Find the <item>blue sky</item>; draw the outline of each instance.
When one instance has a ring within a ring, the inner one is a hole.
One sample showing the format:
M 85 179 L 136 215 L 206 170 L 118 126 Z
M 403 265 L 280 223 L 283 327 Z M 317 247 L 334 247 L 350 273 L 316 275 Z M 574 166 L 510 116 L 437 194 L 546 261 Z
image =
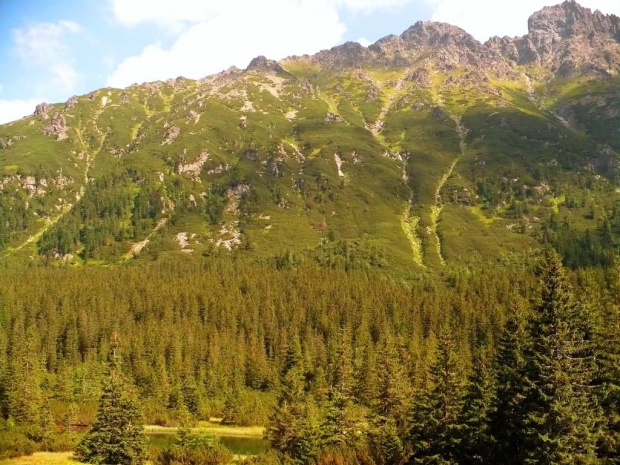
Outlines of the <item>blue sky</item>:
M 31 113 L 40 101 L 57 102 L 106 86 L 124 87 L 134 83 L 180 76 L 196 78 L 215 73 L 232 66 L 245 67 L 253 57 L 262 54 L 275 59 L 295 54 L 313 53 L 349 40 L 359 41 L 365 45 L 391 33 L 398 34 L 419 20 L 445 21 L 462 27 L 482 41 L 493 35 L 521 35 L 527 32 L 527 17 L 545 5 L 556 4 L 559 0 L 521 0 L 517 3 L 494 0 L 139 0 L 0 0 L 0 59 L 3 65 L 0 74 L 0 123 L 10 121 Z M 581 0 L 582 5 L 620 15 L 620 0 Z

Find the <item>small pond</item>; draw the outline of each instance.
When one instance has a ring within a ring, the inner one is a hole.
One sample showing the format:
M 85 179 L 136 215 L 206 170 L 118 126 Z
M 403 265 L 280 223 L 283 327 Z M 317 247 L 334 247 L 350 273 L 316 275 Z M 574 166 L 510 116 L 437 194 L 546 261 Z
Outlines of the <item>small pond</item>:
M 270 448 L 270 443 L 265 439 L 258 437 L 226 436 L 219 436 L 220 443 L 230 450 L 233 454 L 248 455 L 257 455 L 264 452 Z M 147 436 L 151 445 L 160 448 L 164 448 L 175 443 L 176 439 L 175 434 L 165 433 L 154 433 L 148 432 Z

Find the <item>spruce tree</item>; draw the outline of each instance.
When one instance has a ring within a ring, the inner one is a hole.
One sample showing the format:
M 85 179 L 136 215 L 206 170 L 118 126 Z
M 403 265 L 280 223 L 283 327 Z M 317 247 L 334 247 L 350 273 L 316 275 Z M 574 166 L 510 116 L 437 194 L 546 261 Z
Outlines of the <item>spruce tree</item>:
M 487 354 L 480 350 L 474 356 L 472 372 L 468 379 L 467 387 L 462 409 L 457 423 L 462 426 L 461 441 L 457 449 L 457 462 L 462 465 L 469 465 L 486 463 L 489 456 L 491 441 L 489 424 L 492 411 L 493 393 L 493 376 Z
M 132 389 L 125 380 L 121 370 L 121 359 L 118 353 L 118 339 L 113 336 L 108 363 L 108 370 L 105 378 L 96 420 L 92 427 L 83 437 L 75 450 L 76 457 L 83 462 L 105 465 L 139 465 L 145 463 L 146 453 L 146 440 L 140 418 L 137 405 L 133 395 Z
M 353 401 L 352 392 L 353 384 L 352 352 L 349 332 L 341 329 L 336 353 L 333 379 L 326 408 L 326 416 L 321 428 L 322 444 L 330 446 L 351 446 L 355 441 L 355 432 L 356 423 L 352 415 L 351 409 Z
M 491 450 L 494 463 L 500 463 L 508 465 L 522 464 L 524 459 L 525 421 L 526 414 L 524 403 L 527 387 L 525 376 L 525 351 L 528 340 L 524 310 L 517 304 L 507 322 L 500 339 L 496 356 L 494 362 L 494 371 L 496 388 L 492 402 L 492 406 L 490 418 Z
M 295 338 L 288 346 L 281 374 L 281 386 L 277 404 L 267 426 L 265 436 L 271 443 L 273 448 L 284 454 L 289 458 L 299 463 L 306 463 L 312 460 L 317 452 L 317 430 L 313 414 L 305 388 L 303 361 L 299 339 Z
M 31 327 L 22 335 L 23 326 L 17 325 L 15 332 L 15 337 L 11 351 L 11 357 L 9 367 L 9 373 L 7 393 L 8 403 L 8 415 L 17 423 L 32 426 L 36 428 L 41 424 L 41 416 L 43 405 L 42 391 L 39 384 L 40 366 L 37 357 L 37 351 L 35 347 L 36 331 Z
M 613 286 L 609 301 L 601 301 L 595 335 L 597 349 L 598 375 L 595 383 L 598 387 L 598 395 L 603 413 L 603 423 L 604 431 L 599 440 L 598 451 L 599 455 L 606 463 L 615 464 L 620 464 L 620 336 L 620 278 L 619 269 L 614 271 L 615 276 L 610 276 Z M 585 302 L 599 301 L 588 295 L 580 299 Z
M 552 251 L 546 251 L 539 264 L 537 272 L 541 283 L 540 297 L 536 303 L 529 327 L 531 344 L 526 353 L 526 376 L 528 384 L 525 402 L 526 414 L 525 422 L 526 430 L 524 463 L 558 465 L 596 463 L 596 446 L 601 417 L 592 386 L 593 370 L 593 348 L 586 337 L 588 312 L 581 312 L 574 299 L 558 255 Z
M 430 369 L 429 377 L 430 385 L 428 389 L 416 398 L 414 402 L 410 440 L 410 444 L 413 454 L 409 463 L 426 464 L 457 465 L 456 455 L 462 434 L 462 429 L 457 420 L 462 407 L 463 387 L 460 365 L 456 355 L 455 345 L 449 330 L 444 328 L 440 337 L 437 357 Z
M 404 371 L 396 343 L 392 337 L 387 336 L 379 352 L 377 373 L 378 379 L 377 397 L 373 403 L 373 412 L 378 418 L 394 420 L 397 427 L 400 432 L 404 432 L 407 425 L 407 409 L 408 407 L 407 398 L 410 394 L 410 388 L 405 371 Z
M 411 392 L 404 372 L 396 345 L 392 337 L 387 335 L 379 351 L 377 375 L 378 379 L 377 395 L 372 404 L 370 419 L 369 437 L 376 459 L 379 463 L 387 465 L 400 463 L 405 455 L 404 445 L 402 440 L 407 434 L 408 420 L 407 416 L 408 410 L 407 397 Z

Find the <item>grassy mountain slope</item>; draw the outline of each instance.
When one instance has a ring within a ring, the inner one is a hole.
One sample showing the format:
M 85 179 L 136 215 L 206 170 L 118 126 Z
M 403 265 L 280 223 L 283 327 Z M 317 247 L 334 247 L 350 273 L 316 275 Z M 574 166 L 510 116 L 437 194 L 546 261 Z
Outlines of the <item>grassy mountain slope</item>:
M 148 260 L 171 254 L 232 254 L 285 264 L 308 259 L 329 266 L 385 268 L 404 276 L 461 265 L 510 262 L 549 240 L 576 266 L 601 263 L 613 256 L 620 227 L 618 210 L 620 86 L 615 69 L 605 73 L 577 67 L 570 73 L 556 71 L 557 60 L 521 63 L 506 56 L 507 42 L 480 44 L 459 28 L 435 23 L 418 23 L 400 36 L 390 36 L 367 48 L 351 43 L 312 56 L 292 57 L 278 63 L 259 57 L 244 71 L 234 69 L 196 81 L 181 78 L 118 89 L 104 89 L 38 110 L 35 115 L 0 127 L 0 260 L 5 263 L 121 263 L 131 259 Z M 566 16 L 579 6 L 569 1 L 555 9 Z M 603 53 L 618 53 L 620 43 L 611 40 Z M 580 37 L 573 31 L 565 41 Z

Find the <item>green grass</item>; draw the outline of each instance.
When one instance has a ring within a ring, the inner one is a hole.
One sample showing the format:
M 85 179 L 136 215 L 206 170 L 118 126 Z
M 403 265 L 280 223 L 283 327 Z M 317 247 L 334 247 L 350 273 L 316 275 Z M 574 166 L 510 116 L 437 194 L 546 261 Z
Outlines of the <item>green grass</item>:
M 37 452 L 29 456 L 24 456 L 11 459 L 0 460 L 0 465 L 74 465 L 82 463 L 73 459 L 73 452 Z
M 0 150 L 0 177 L 35 175 L 49 180 L 61 173 L 74 181 L 63 187 L 51 185 L 42 197 L 29 196 L 18 179 L 8 182 L 3 194 L 12 198 L 11 212 L 27 206 L 26 227 L 12 232 L 0 254 L 0 264 L 9 266 L 40 261 L 36 241 L 17 251 L 17 247 L 42 229 L 44 217 L 58 217 L 58 198 L 73 204 L 84 183 L 87 163 L 76 156 L 83 150 L 94 159 L 86 175 L 97 180 L 114 173 L 126 173 L 130 179 L 122 187 L 133 196 L 145 191 L 147 183 L 159 184 L 159 172 L 165 175 L 160 194 L 175 208 L 157 216 L 170 218 L 168 224 L 152 236 L 138 261 L 181 253 L 173 237 L 182 231 L 194 236 L 189 245 L 195 255 L 210 254 L 223 226 L 239 220 L 243 247 L 227 254 L 262 260 L 290 251 L 315 260 L 317 254 L 339 253 L 340 240 L 361 254 L 381 255 L 386 270 L 400 276 L 441 267 L 440 248 L 448 267 L 466 261 L 495 259 L 507 253 L 525 253 L 534 245 L 539 225 L 552 214 L 569 219 L 577 230 L 595 229 L 601 218 L 613 209 L 617 196 L 612 172 L 590 172 L 587 167 L 598 159 L 601 143 L 610 143 L 612 159 L 620 148 L 619 117 L 605 111 L 617 104 L 618 80 L 561 79 L 534 86 L 545 95 L 540 109 L 521 83 L 494 79 L 487 83 L 467 82 L 461 87 L 449 84 L 448 79 L 465 79 L 464 70 L 446 71 L 428 62 L 432 84 L 428 88 L 404 80 L 399 91 L 394 85 L 412 71 L 404 68 L 327 69 L 306 58 L 285 60 L 285 81 L 274 96 L 265 86 L 274 86 L 271 78 L 260 73 L 238 74 L 217 87 L 189 80 L 176 88 L 166 82 L 126 89 L 130 103 L 122 104 L 120 89 L 101 89 L 93 101 L 82 95 L 72 110 L 57 103 L 51 113 L 64 113 L 69 127 L 68 140 L 57 141 L 41 132 L 46 121 L 34 116 L 0 127 L 0 140 L 14 142 Z M 223 195 L 240 183 L 252 185 L 252 198 L 246 214 L 225 212 L 219 225 L 210 224 L 202 197 L 214 189 Z M 114 221 L 118 231 L 89 264 L 121 263 L 132 245 L 147 236 L 148 227 L 136 238 L 122 235 L 131 229 L 132 205 Z M 197 181 L 173 171 L 178 159 L 194 160 L 205 149 L 211 155 Z M 513 200 L 528 207 L 531 228 L 522 236 L 506 227 L 525 221 L 510 210 Z M 579 128 L 566 128 L 553 113 L 570 104 Z M 566 207 L 567 197 L 595 203 L 598 219 L 590 218 L 590 206 Z M 454 119 L 459 119 L 466 130 L 467 149 L 462 157 Z M 385 151 L 409 155 L 404 168 L 409 180 L 402 181 L 403 164 L 382 155 Z M 163 146 L 168 125 L 182 130 L 177 138 Z M 365 127 L 382 116 L 383 130 L 375 136 Z M 324 119 L 327 111 L 341 115 L 346 122 L 327 123 Z M 336 152 L 343 161 L 344 178 L 339 177 L 333 157 Z M 269 174 L 268 163 L 275 161 L 281 173 Z M 257 162 L 244 156 L 248 148 L 257 152 Z M 198 123 L 186 116 L 190 109 L 200 115 Z M 240 112 L 247 98 L 255 111 Z M 403 204 L 411 203 L 410 217 L 403 217 Z M 80 216 L 83 200 L 68 215 Z M 609 105 L 601 111 L 596 106 L 603 96 Z M 445 176 L 456 159 L 460 159 L 449 179 Z M 299 87 L 302 78 L 309 82 L 313 90 Z M 379 90 L 375 100 L 368 97 L 374 85 Z M 432 110 L 439 106 L 448 114 L 444 118 Z M 227 168 L 217 175 L 206 173 L 221 166 Z M 296 110 L 296 117 L 290 121 L 284 115 Z M 436 202 L 437 188 L 441 185 L 441 202 Z M 246 127 L 240 126 L 240 115 L 246 116 Z M 433 58 L 424 50 L 418 59 Z M 110 100 L 104 108 L 100 104 L 104 96 Z M 335 242 L 322 244 L 328 236 Z
M 221 425 L 220 421 L 216 419 L 210 421 L 200 421 L 196 427 L 192 428 L 192 431 L 197 432 L 206 432 L 216 436 L 239 437 L 245 437 L 262 438 L 264 435 L 264 427 L 260 426 L 251 426 L 245 427 Z M 148 433 L 166 433 L 175 434 L 179 428 L 175 427 L 165 427 L 153 425 L 147 425 L 144 430 Z
M 493 216 L 489 217 L 482 209 L 481 205 L 477 205 L 469 207 L 469 211 L 471 211 L 484 225 L 488 227 L 495 221 L 501 219 L 497 216 Z

